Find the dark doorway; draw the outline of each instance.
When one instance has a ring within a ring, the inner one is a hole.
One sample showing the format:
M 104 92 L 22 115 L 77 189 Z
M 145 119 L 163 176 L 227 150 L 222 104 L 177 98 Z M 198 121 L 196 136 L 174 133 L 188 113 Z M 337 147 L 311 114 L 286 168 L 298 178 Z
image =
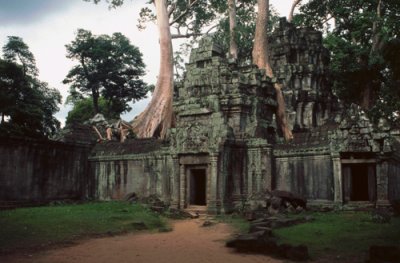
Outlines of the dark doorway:
M 351 177 L 352 182 L 351 184 L 352 186 L 350 200 L 353 201 L 367 201 L 369 200 L 368 191 L 368 166 L 360 164 L 355 164 L 357 165 L 352 165 L 351 169 L 352 179 Z
M 371 164 L 359 163 L 357 164 L 353 164 L 343 165 L 344 193 L 344 201 L 370 201 L 372 202 L 376 200 L 376 184 L 375 165 Z
M 206 205 L 206 170 L 204 169 L 191 169 L 190 178 L 190 204 L 193 205 Z

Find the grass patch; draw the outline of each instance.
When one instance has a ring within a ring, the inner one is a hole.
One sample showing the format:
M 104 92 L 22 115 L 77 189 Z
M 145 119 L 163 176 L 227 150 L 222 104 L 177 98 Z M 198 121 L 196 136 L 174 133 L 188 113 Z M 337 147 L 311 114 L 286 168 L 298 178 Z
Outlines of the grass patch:
M 236 232 L 241 233 L 246 233 L 249 231 L 250 225 L 249 221 L 247 221 L 244 217 L 237 215 L 219 215 L 215 217 L 217 221 L 231 225 L 235 230 Z
M 126 202 L 99 202 L 97 203 L 91 203 L 72 205 L 65 205 L 30 208 L 23 208 L 5 211 L 0 211 L 0 251 L 4 252 L 20 248 L 26 248 L 50 245 L 50 244 L 68 242 L 82 237 L 109 234 L 115 234 L 134 231 L 143 229 L 143 223 L 148 230 L 166 228 L 166 220 L 148 209 L 140 205 L 133 205 Z
M 315 218 L 315 221 L 291 227 L 274 230 L 274 234 L 279 237 L 281 242 L 288 243 L 295 245 L 304 244 L 308 246 L 312 256 L 319 256 L 326 253 L 340 253 L 343 255 L 356 255 L 368 251 L 370 245 L 400 245 L 400 218 L 393 217 L 390 223 L 380 224 L 372 222 L 370 213 L 362 212 L 341 212 L 333 213 L 314 213 L 310 214 Z

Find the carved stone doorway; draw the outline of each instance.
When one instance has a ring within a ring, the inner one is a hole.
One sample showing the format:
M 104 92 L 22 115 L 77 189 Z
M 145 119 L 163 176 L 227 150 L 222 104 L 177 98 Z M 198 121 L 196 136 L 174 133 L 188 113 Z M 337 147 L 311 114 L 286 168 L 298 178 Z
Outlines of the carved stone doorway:
M 207 205 L 206 198 L 207 184 L 207 180 L 206 169 L 192 168 L 194 169 L 190 169 L 189 178 L 189 195 L 188 193 L 189 201 L 189 205 L 193 206 L 205 206 Z
M 367 201 L 372 202 L 376 201 L 376 169 L 375 164 L 367 163 L 359 163 L 355 164 L 343 164 L 343 186 L 344 202 L 355 201 Z

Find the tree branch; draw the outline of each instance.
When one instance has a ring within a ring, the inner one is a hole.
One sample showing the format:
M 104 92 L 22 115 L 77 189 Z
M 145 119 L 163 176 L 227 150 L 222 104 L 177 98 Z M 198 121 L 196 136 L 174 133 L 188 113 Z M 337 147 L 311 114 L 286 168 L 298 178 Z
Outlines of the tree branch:
M 331 17 L 325 18 L 325 20 L 321 21 L 321 24 L 325 24 L 326 23 L 335 17 L 331 16 L 333 15 L 329 16 Z
M 179 15 L 179 16 L 169 23 L 170 26 L 174 24 L 184 17 L 189 11 L 198 1 L 199 0 L 193 0 L 195 1 L 191 2 L 184 12 Z
M 172 13 L 174 12 L 176 8 L 176 4 L 174 3 L 170 5 L 168 12 L 168 17 L 171 17 Z
M 201 36 L 204 34 L 202 33 L 192 33 L 188 34 L 172 34 L 171 37 L 172 39 L 187 38 L 193 37 L 196 36 Z
M 288 22 L 292 22 L 294 13 L 294 11 L 297 5 L 299 5 L 302 0 L 294 0 L 292 4 L 290 12 L 288 18 Z
M 214 25 L 205 32 L 201 33 L 193 33 L 179 34 L 181 33 L 176 34 L 172 34 L 171 37 L 172 39 L 187 38 L 198 36 L 206 35 L 207 34 L 213 29 L 219 25 Z

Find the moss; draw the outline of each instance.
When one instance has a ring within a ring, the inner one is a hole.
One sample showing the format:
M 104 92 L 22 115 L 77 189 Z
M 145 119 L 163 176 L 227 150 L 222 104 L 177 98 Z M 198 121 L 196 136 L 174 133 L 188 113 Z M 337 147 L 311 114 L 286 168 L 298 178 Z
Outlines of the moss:
M 146 229 L 152 230 L 155 229 L 166 228 L 166 220 L 153 212 L 139 205 L 133 205 L 126 202 L 101 202 L 96 203 L 91 203 L 75 205 L 65 205 L 30 208 L 23 208 L 0 212 L 0 249 L 4 251 L 20 248 L 25 248 L 41 246 L 45 246 L 50 244 L 67 242 L 83 237 L 108 234 L 116 234 L 137 231 L 137 222 L 143 222 Z
M 343 212 L 337 213 L 333 212 L 331 213 L 315 213 L 311 215 L 316 219 L 307 223 L 286 228 L 278 229 L 273 231 L 275 235 L 279 237 L 280 242 L 296 245 L 303 244 L 307 245 L 312 255 L 317 256 L 330 252 L 345 255 L 353 255 L 368 251 L 369 245 L 389 245 L 400 244 L 400 218 L 392 218 L 391 222 L 386 224 L 379 224 L 373 222 L 369 213 L 363 212 Z

